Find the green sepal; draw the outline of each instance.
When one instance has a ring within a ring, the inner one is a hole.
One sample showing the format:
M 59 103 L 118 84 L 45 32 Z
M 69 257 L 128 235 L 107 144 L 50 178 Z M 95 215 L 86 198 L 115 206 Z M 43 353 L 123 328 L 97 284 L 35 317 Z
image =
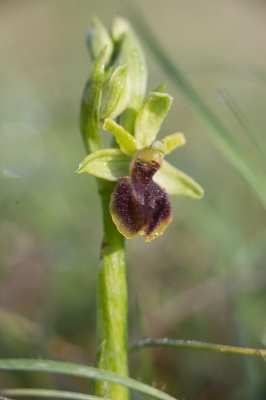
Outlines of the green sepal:
M 99 178 L 105 179 L 111 181 L 116 181 L 122 177 L 129 174 L 129 170 L 130 158 L 124 154 L 121 150 L 109 148 L 110 149 L 103 149 L 95 152 L 87 156 L 81 163 L 76 173 L 87 173 Z
M 81 102 L 80 119 L 80 128 L 83 138 L 86 149 L 88 153 L 96 151 L 102 148 L 102 144 L 100 128 L 99 121 L 100 123 L 99 117 L 103 83 L 104 81 L 104 60 L 106 56 L 106 47 L 95 60 L 92 73 L 88 81 L 85 86 Z
M 90 52 L 92 59 L 95 60 L 101 51 L 106 47 L 106 51 L 105 55 L 104 60 L 105 65 L 109 64 L 113 54 L 114 46 L 113 41 L 108 31 L 99 19 L 95 16 L 94 16 L 91 23 L 91 26 L 88 32 L 86 40 L 87 46 Z
M 140 142 L 142 148 L 148 145 L 156 139 L 156 136 L 165 117 L 171 106 L 173 98 L 169 94 L 157 92 L 151 92 L 147 97 L 144 102 L 137 116 L 135 124 L 135 135 L 136 139 Z
M 101 105 L 100 110 L 100 120 L 102 121 L 106 118 L 112 118 L 114 119 L 124 111 L 127 106 L 129 100 L 130 94 L 130 82 L 128 78 L 128 67 L 125 65 L 116 67 L 110 76 L 105 82 L 103 86 L 102 95 Z
M 182 134 L 184 133 L 174 133 L 163 138 L 162 140 L 166 145 L 166 150 L 167 148 L 166 154 L 168 154 L 177 148 L 186 144 L 186 140 L 184 135 Z
M 172 166 L 168 162 L 164 161 L 162 167 L 154 176 L 154 181 L 160 185 L 160 186 L 166 190 L 169 195 L 182 196 L 190 198 L 198 199 L 202 197 L 204 193 L 204 191 L 201 186 L 197 183 L 190 177 L 188 175 Z
M 137 141 L 131 134 L 124 130 L 124 128 L 111 119 L 110 118 L 106 118 L 103 125 L 103 129 L 107 131 L 112 133 L 115 137 L 117 142 L 120 147 L 120 148 L 126 155 L 131 156 L 137 151 L 140 149 L 139 144 Z

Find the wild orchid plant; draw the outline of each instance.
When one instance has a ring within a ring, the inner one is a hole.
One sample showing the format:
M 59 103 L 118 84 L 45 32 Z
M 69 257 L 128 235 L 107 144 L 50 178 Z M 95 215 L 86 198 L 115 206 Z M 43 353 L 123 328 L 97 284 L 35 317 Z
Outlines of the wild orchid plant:
M 160 86 L 145 98 L 147 71 L 144 54 L 136 36 L 128 21 L 119 14 L 115 19 L 110 33 L 98 19 L 94 18 L 91 30 L 88 35 L 88 46 L 94 62 L 91 75 L 85 87 L 81 105 L 80 127 L 88 156 L 80 163 L 77 173 L 88 173 L 96 177 L 103 207 L 104 235 L 98 282 L 97 326 L 98 354 L 95 366 L 124 376 L 128 376 L 127 353 L 127 290 L 125 268 L 125 248 L 124 237 L 131 239 L 139 234 L 143 236 L 145 241 L 149 242 L 161 235 L 172 219 L 171 206 L 167 195 L 182 196 L 192 198 L 202 198 L 203 189 L 189 176 L 167 163 L 163 158 L 176 148 L 185 144 L 185 139 L 182 133 L 174 133 L 156 141 L 156 137 L 162 123 L 172 104 L 172 97 L 164 91 L 164 85 Z M 126 400 L 128 396 L 127 389 L 115 384 L 96 382 L 93 394 L 104 396 L 114 400 Z M 112 148 L 103 148 L 101 132 L 101 122 L 104 130 L 112 133 L 115 139 Z

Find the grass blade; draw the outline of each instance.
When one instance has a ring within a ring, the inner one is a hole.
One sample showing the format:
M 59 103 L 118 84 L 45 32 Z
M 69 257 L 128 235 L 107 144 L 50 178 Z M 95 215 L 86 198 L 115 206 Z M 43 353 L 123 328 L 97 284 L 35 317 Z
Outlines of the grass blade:
M 220 96 L 222 100 L 226 105 L 239 123 L 247 134 L 257 149 L 261 154 L 266 161 L 266 144 L 264 139 L 260 131 L 251 123 L 232 96 L 227 90 L 224 89 L 220 91 Z
M 57 361 L 26 359 L 0 359 L 0 370 L 11 371 L 25 371 L 53 373 L 65 374 L 98 380 L 111 382 L 123 385 L 131 389 L 160 400 L 174 400 L 173 397 L 155 388 L 135 380 L 127 377 L 123 377 L 113 373 L 102 370 L 96 368 L 78 364 Z
M 95 396 L 81 393 L 65 391 L 45 389 L 24 389 L 17 388 L 19 389 L 4 389 L 0 391 L 1 394 L 15 396 L 41 397 L 53 398 L 57 398 L 77 400 L 107 400 L 109 399 L 105 399 Z

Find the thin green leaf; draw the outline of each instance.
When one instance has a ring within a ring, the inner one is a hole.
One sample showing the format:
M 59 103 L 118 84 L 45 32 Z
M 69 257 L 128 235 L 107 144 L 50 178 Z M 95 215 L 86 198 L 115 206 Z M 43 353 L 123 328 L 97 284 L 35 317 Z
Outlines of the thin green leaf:
M 266 145 L 264 137 L 261 133 L 247 117 L 235 100 L 233 98 L 231 94 L 226 90 L 220 90 L 220 96 L 235 117 L 246 132 L 258 150 L 262 155 L 266 160 Z
M 240 148 L 226 128 L 200 96 L 195 90 L 178 67 L 173 62 L 160 44 L 158 39 L 154 37 L 147 27 L 148 25 L 146 21 L 142 19 L 140 12 L 133 9 L 131 3 L 127 2 L 126 5 L 129 9 L 129 15 L 138 28 L 138 32 L 146 42 L 156 57 L 158 63 L 160 63 L 168 75 L 176 85 L 181 93 L 202 120 L 208 127 L 208 132 L 211 138 L 223 154 L 246 181 L 264 207 L 266 207 L 266 192 L 265 177 L 261 170 L 257 168 L 255 164 L 250 159 L 248 154 Z
M 21 371 L 44 372 L 64 374 L 94 379 L 116 383 L 127 387 L 131 389 L 150 396 L 160 400 L 174 400 L 173 397 L 155 388 L 135 380 L 127 377 L 123 377 L 113 373 L 95 368 L 77 364 L 57 361 L 24 359 L 0 359 L 0 370 L 11 371 Z
M 173 98 L 169 95 L 165 93 L 155 92 L 151 92 L 147 97 L 144 102 L 137 116 L 135 124 L 135 135 L 136 139 L 140 142 L 141 147 L 145 147 L 151 143 L 156 139 L 157 134 L 164 119 L 171 106 Z
M 169 195 L 182 196 L 190 198 L 198 199 L 202 197 L 204 193 L 202 187 L 198 184 L 190 177 L 186 174 L 172 166 L 168 162 L 164 161 L 162 167 L 154 176 L 154 181 L 159 184 L 162 188 L 166 189 L 166 190 Z
M 68 399 L 79 400 L 108 400 L 108 399 L 91 395 L 81 393 L 65 391 L 45 389 L 22 389 L 18 388 L 20 389 L 4 389 L 0 391 L 1 394 L 15 396 L 41 397 L 56 398 Z
M 184 135 L 182 134 L 184 133 L 174 133 L 163 138 L 162 140 L 166 145 L 167 150 L 166 153 L 167 154 L 171 153 L 173 150 L 177 148 L 186 144 L 186 140 Z
M 130 159 L 119 149 L 102 149 L 91 154 L 86 157 L 81 163 L 78 168 L 77 173 L 87 173 L 99 178 L 105 179 L 111 181 L 116 181 L 123 176 L 128 175 Z
M 155 346 L 176 348 L 193 349 L 213 351 L 226 353 L 230 353 L 250 355 L 258 355 L 262 357 L 266 355 L 266 349 L 258 349 L 239 347 L 235 346 L 231 346 L 220 344 L 215 344 L 198 341 L 190 340 L 174 340 L 166 338 L 160 339 L 148 339 L 150 338 L 142 340 L 135 344 L 130 344 L 129 347 L 130 353 L 141 349 L 144 347 L 148 347 Z
M 261 352 L 261 350 L 259 350 L 259 352 L 261 356 L 262 357 L 264 362 L 266 363 L 266 353 L 264 356 Z
M 111 119 L 110 118 L 106 118 L 104 122 L 103 129 L 107 131 L 112 133 L 115 137 L 117 142 L 124 153 L 129 156 L 133 155 L 140 147 L 139 143 L 138 142 L 131 134 L 124 130 L 124 128 Z

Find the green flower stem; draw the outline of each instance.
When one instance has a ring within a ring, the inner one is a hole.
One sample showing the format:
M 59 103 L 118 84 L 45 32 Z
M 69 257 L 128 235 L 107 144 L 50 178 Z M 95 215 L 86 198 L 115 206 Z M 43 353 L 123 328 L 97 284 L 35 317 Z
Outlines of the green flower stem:
M 127 351 L 127 292 L 124 237 L 118 231 L 112 220 L 109 209 L 110 199 L 115 184 L 110 182 L 99 180 L 99 189 L 102 201 L 104 228 L 104 236 L 102 245 L 101 260 L 98 278 L 97 330 L 98 339 L 98 345 L 100 349 L 100 354 L 98 354 L 97 366 L 108 371 L 114 372 L 122 376 L 128 376 Z M 113 400 L 126 400 L 128 396 L 127 388 L 114 384 L 108 384 L 98 381 L 95 385 L 95 389 L 94 394 L 109 397 Z
M 165 338 L 163 339 L 148 339 L 142 340 L 135 344 L 129 344 L 129 352 L 134 352 L 141 349 L 145 347 L 160 346 L 165 347 L 195 349 L 213 351 L 226 353 L 230 353 L 250 355 L 258 355 L 264 358 L 266 355 L 266 349 L 261 349 L 245 348 L 241 347 L 231 346 L 220 344 L 213 344 L 199 341 L 189 340 L 173 340 Z

